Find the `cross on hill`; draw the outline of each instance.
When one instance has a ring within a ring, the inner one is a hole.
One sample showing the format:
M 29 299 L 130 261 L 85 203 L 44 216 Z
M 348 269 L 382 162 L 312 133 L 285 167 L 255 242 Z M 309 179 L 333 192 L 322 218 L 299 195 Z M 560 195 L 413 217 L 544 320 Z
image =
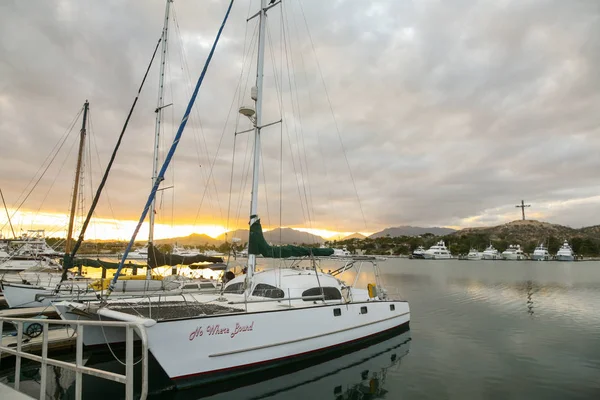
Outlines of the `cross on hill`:
M 522 210 L 522 220 L 525 220 L 525 213 L 524 209 L 527 207 L 531 207 L 531 205 L 529 204 L 524 204 L 524 200 L 522 200 L 520 205 L 516 205 L 515 207 L 523 209 Z

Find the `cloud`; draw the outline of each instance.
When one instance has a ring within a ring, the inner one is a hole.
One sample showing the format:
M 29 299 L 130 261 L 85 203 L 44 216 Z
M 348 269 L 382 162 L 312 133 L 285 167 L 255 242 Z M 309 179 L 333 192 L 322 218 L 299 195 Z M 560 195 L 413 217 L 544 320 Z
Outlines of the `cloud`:
M 464 226 L 519 218 L 515 204 L 524 198 L 540 218 L 575 226 L 600 223 L 588 217 L 597 200 L 600 134 L 600 80 L 596 66 L 600 64 L 600 4 L 592 0 L 572 2 L 553 0 L 503 1 L 326 1 L 285 1 L 283 18 L 279 8 L 271 9 L 266 50 L 264 124 L 284 118 L 284 123 L 263 129 L 260 213 L 269 226 L 279 225 L 280 174 L 281 170 L 282 225 L 341 231 L 369 231 L 400 224 Z M 161 30 L 165 2 L 149 1 L 88 3 L 57 1 L 4 2 L 0 7 L 0 137 L 0 184 L 9 203 L 13 205 L 75 116 L 85 99 L 90 99 L 92 119 L 91 146 L 93 173 L 84 190 L 88 199 L 111 152 Z M 164 186 L 175 186 L 159 195 L 159 217 L 192 224 L 224 224 L 229 213 L 229 227 L 246 225 L 251 190 L 248 169 L 252 147 L 248 134 L 237 135 L 231 201 L 229 194 L 234 131 L 249 128 L 249 122 L 238 119 L 236 107 L 249 103 L 257 53 L 249 49 L 257 21 L 244 22 L 258 4 L 237 1 Z M 162 155 L 172 137 L 227 6 L 226 2 L 173 2 L 177 24 L 171 23 L 166 81 L 165 102 L 174 104 L 164 111 Z M 157 64 L 153 65 L 97 213 L 100 218 L 136 219 L 150 189 L 158 70 Z M 52 212 L 67 212 L 72 185 L 78 124 L 24 208 Z M 287 47 L 282 46 L 280 20 L 285 20 Z M 363 205 L 359 207 L 352 177 Z

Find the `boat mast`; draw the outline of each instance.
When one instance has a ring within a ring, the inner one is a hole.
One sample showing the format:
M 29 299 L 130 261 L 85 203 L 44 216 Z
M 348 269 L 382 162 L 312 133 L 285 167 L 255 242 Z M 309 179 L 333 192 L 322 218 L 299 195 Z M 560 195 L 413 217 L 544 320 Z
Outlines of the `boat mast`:
M 16 234 L 15 234 L 11 219 L 11 218 L 2 192 L 0 188 L 0 195 L 2 199 L 8 220 L 13 236 L 16 240 L 17 237 Z
M 260 141 L 262 110 L 263 85 L 264 55 L 266 24 L 266 0 L 261 0 L 261 8 L 259 12 L 259 29 L 258 52 L 257 62 L 256 89 L 256 94 L 252 93 L 252 97 L 255 101 L 255 107 L 254 134 L 255 138 L 254 149 L 254 157 L 252 183 L 251 205 L 250 210 L 250 226 L 258 217 L 257 211 L 258 207 L 258 189 L 261 147 Z M 248 256 L 247 283 L 251 279 L 254 273 L 256 264 L 256 255 L 250 253 Z
M 170 3 L 174 0 L 167 0 L 166 4 L 164 24 L 162 34 L 161 57 L 159 77 L 159 90 L 156 110 L 154 151 L 152 181 L 152 187 L 155 183 L 158 176 L 159 160 L 159 145 L 162 111 L 164 107 L 164 101 L 163 97 L 164 93 L 164 76 L 166 59 L 169 19 Z M 154 229 L 156 198 L 153 198 L 149 219 L 149 236 L 148 241 L 149 245 L 153 245 L 154 233 Z
M 74 225 L 74 220 L 77 204 L 77 200 L 81 170 L 83 159 L 84 146 L 86 134 L 86 129 L 87 115 L 89 106 L 89 102 L 86 100 L 84 104 L 84 109 L 82 127 L 80 133 L 80 139 L 78 157 L 77 161 L 75 179 L 72 199 L 68 229 L 65 247 L 65 254 L 70 254 L 72 243 L 72 237 Z

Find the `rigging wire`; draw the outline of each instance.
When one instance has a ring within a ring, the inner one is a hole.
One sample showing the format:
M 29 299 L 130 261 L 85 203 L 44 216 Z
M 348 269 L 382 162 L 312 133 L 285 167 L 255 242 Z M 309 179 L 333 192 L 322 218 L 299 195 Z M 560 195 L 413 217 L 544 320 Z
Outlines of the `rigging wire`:
M 289 61 L 291 65 L 288 65 L 288 70 L 292 70 L 291 74 L 288 72 L 288 76 L 290 83 L 290 99 L 293 111 L 294 109 L 294 97 L 296 101 L 296 107 L 295 107 L 298 118 L 298 123 L 296 123 L 296 118 L 294 118 L 294 131 L 296 139 L 296 145 L 298 148 L 298 162 L 300 167 L 303 192 L 307 210 L 307 221 L 311 229 L 312 227 L 312 220 L 311 215 L 314 217 L 314 207 L 312 205 L 312 198 L 309 196 L 310 192 L 310 175 L 308 171 L 308 166 L 304 141 L 304 136 L 302 126 L 302 117 L 300 105 L 296 75 L 296 68 L 294 62 L 294 56 L 292 50 L 291 42 L 292 38 L 289 29 L 289 23 L 287 23 L 287 14 L 285 14 L 284 35 L 287 33 L 286 37 L 290 44 L 289 49 L 290 56 Z M 308 181 L 308 191 L 307 191 L 304 173 L 304 169 L 306 170 L 306 181 Z M 288 59 L 286 53 L 286 62 Z M 282 5 L 282 13 L 284 9 Z M 293 92 L 295 96 L 291 96 Z M 312 215 L 311 213 L 311 209 L 313 210 Z M 304 162 L 304 168 L 303 167 L 303 160 Z M 299 132 L 297 126 L 299 126 Z
M 202 166 L 199 148 L 198 133 L 194 124 L 190 124 L 195 142 L 201 176 L 206 180 L 205 188 L 199 205 L 194 225 L 196 225 L 200 211 L 206 196 L 208 196 L 208 205 L 211 210 L 211 214 L 215 214 L 212 211 L 215 201 L 212 196 L 212 192 L 206 190 L 212 185 L 215 192 L 216 201 L 221 220 L 223 219 L 223 212 L 219 200 L 218 191 L 215 180 L 212 174 L 212 168 L 218 154 L 218 150 L 212 163 L 209 155 L 208 146 L 206 140 L 206 136 L 204 133 L 202 122 L 198 108 L 194 108 L 192 114 L 192 120 L 197 118 L 200 130 L 200 136 L 204 145 L 204 152 L 203 156 L 211 167 L 208 176 Z M 176 25 L 176 31 L 180 44 L 182 67 L 182 71 L 185 72 L 185 76 L 188 90 L 193 87 L 186 55 L 182 37 L 175 10 L 174 12 L 174 22 Z M 189 98 L 191 92 L 188 95 Z
M 88 116 L 90 125 L 90 143 L 93 143 L 95 150 L 95 154 L 96 154 L 99 171 L 103 171 L 104 169 L 103 165 L 102 165 L 97 144 L 93 122 L 92 116 L 91 112 Z M 116 218 L 110 197 L 109 193 L 108 188 L 105 188 L 103 193 L 106 199 L 113 221 L 115 221 L 115 227 L 118 231 L 120 229 L 117 218 Z M 92 196 L 93 199 L 93 193 Z
M 29 191 L 22 200 L 17 207 L 13 212 L 10 218 L 11 221 L 20 209 L 44 176 L 62 148 L 73 129 L 79 117 L 83 111 L 83 106 L 72 121 L 70 126 L 61 137 L 57 143 L 53 148 L 44 161 L 34 176 L 26 186 L 22 193 L 18 196 L 17 203 L 19 200 L 33 181 L 42 168 L 54 151 L 54 154 L 41 174 Z M 3 230 L 6 226 L 7 222 L 0 229 Z M 58 149 L 56 148 L 58 145 Z
M 235 161 L 237 138 L 237 132 L 239 125 L 240 117 L 239 112 L 236 117 L 236 121 L 234 127 L 234 137 L 232 153 L 232 163 L 231 167 L 229 191 L 228 200 L 227 217 L 226 222 L 226 242 L 228 239 L 229 227 L 231 208 L 232 191 L 233 187 L 233 181 L 235 165 Z M 243 76 L 243 68 L 240 71 L 240 75 L 238 79 L 238 85 L 236 89 L 238 101 L 238 110 L 241 104 L 241 84 Z M 246 51 L 247 40 L 248 32 L 248 22 L 245 26 L 244 41 L 244 46 L 241 63 L 243 67 L 245 65 Z M 249 2 L 247 16 L 251 15 L 250 14 L 250 8 L 251 2 Z M 229 257 L 227 263 L 229 265 Z
M 72 249 L 70 255 L 65 254 L 63 269 L 62 273 L 61 282 L 67 279 L 67 273 L 73 261 L 74 257 L 82 243 L 84 238 L 85 232 L 93 214 L 109 175 L 112 165 L 113 164 L 120 146 L 127 127 L 136 105 L 149 72 L 162 39 L 162 34 L 156 45 L 149 63 L 132 105 L 127 116 L 116 144 L 108 164 L 101 181 L 97 189 L 89 210 L 80 232 L 79 236 Z
M 184 130 L 198 93 L 203 81 L 226 23 L 228 19 L 234 0 L 231 0 L 227 9 L 225 16 L 216 36 L 193 93 L 190 99 L 174 140 L 171 146 L 159 173 L 158 177 L 155 181 L 137 225 L 120 261 L 119 266 L 110 284 L 106 296 L 108 297 L 114 289 L 121 271 L 124 265 L 128 254 L 132 247 L 136 237 L 146 217 L 159 185 L 164 178 L 164 175 L 181 139 Z
M 356 184 L 350 165 L 340 131 L 329 94 L 325 82 L 320 64 L 317 57 L 315 48 L 311 33 L 310 32 L 302 4 L 300 1 L 298 1 L 307 31 L 309 40 L 311 45 L 321 79 L 334 123 L 337 135 L 339 139 L 346 164 L 348 168 L 352 183 L 358 203 L 365 227 L 367 230 L 367 223 L 358 191 L 356 185 Z

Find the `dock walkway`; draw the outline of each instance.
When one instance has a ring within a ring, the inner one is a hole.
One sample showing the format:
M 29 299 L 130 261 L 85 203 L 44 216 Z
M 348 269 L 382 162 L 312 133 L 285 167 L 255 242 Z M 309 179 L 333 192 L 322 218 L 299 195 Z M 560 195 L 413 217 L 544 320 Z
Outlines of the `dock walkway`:
M 0 383 L 0 399 L 5 400 L 26 400 L 35 399 L 23 393 L 17 391 L 11 387 L 6 385 L 2 383 Z

